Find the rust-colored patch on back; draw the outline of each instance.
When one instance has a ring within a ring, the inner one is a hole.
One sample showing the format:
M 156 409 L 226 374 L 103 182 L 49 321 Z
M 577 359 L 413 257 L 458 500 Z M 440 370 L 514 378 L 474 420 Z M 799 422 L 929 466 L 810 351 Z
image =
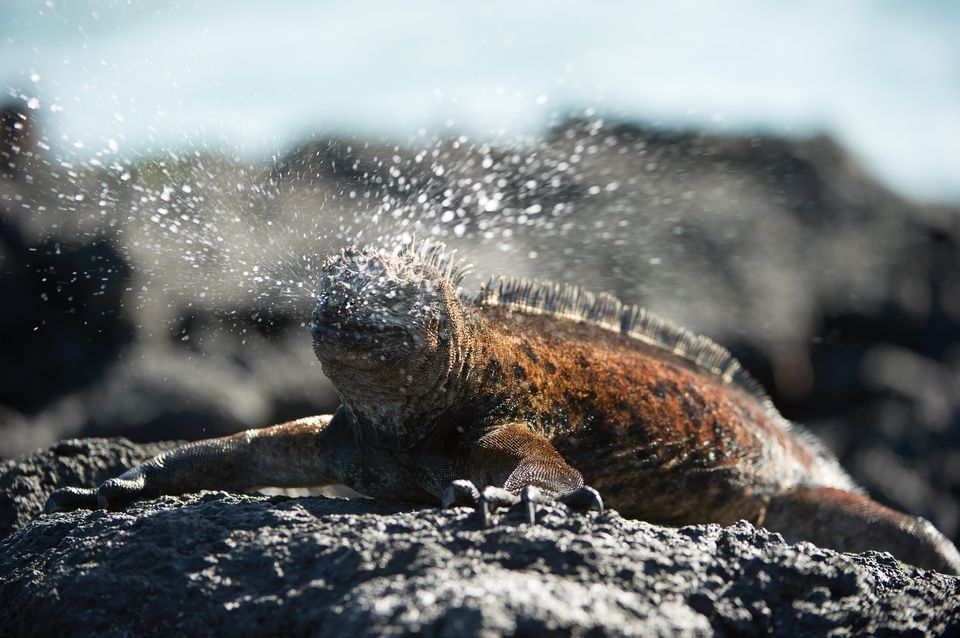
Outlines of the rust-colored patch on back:
M 685 523 L 704 521 L 728 522 L 761 515 L 763 496 L 779 483 L 800 480 L 794 475 L 813 464 L 811 453 L 768 412 L 768 407 L 743 389 L 700 370 L 688 362 L 626 336 L 590 324 L 568 321 L 545 315 L 529 315 L 497 307 L 480 309 L 491 336 L 492 354 L 499 372 L 496 384 L 487 390 L 498 395 L 498 409 L 507 417 L 522 419 L 550 440 L 572 465 L 582 472 L 587 483 L 599 489 L 613 506 L 626 515 L 664 522 Z

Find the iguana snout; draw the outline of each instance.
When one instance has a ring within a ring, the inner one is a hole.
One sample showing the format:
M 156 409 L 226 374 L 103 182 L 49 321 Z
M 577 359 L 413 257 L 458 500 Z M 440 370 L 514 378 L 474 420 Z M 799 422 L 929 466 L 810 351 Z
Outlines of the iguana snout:
M 348 249 L 328 259 L 321 270 L 319 291 L 311 326 L 315 354 L 346 404 L 357 414 L 376 415 L 378 422 L 410 420 L 412 409 L 431 411 L 433 400 L 445 400 L 442 389 L 451 374 L 452 364 L 459 346 L 457 332 L 453 327 L 464 311 L 451 276 L 451 265 L 444 253 L 425 250 L 397 255 L 378 250 Z

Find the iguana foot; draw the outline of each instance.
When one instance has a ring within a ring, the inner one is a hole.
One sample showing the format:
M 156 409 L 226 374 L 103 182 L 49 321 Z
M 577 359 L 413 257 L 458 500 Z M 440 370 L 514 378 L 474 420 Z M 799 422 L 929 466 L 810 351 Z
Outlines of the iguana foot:
M 441 505 L 445 508 L 460 506 L 467 506 L 477 509 L 482 528 L 489 528 L 492 516 L 500 509 L 511 508 L 521 505 L 525 511 L 527 522 L 533 525 L 536 521 L 536 504 L 554 501 L 561 502 L 573 509 L 584 511 L 595 510 L 602 515 L 604 511 L 602 498 L 594 488 L 584 486 L 564 494 L 556 495 L 533 486 L 525 486 L 519 496 L 499 487 L 489 486 L 485 487 L 482 492 L 469 480 L 457 480 L 450 484 L 444 491 Z
M 47 513 L 70 511 L 77 509 L 96 509 L 99 507 L 98 502 L 99 496 L 97 488 L 66 487 L 55 490 L 48 498 L 44 507 L 44 512 Z
M 122 509 L 132 502 L 143 497 L 142 481 L 119 478 L 113 478 L 106 481 L 96 488 L 65 487 L 56 490 L 49 496 L 44 508 L 45 513 L 68 511 L 79 509 L 104 509 L 117 510 Z

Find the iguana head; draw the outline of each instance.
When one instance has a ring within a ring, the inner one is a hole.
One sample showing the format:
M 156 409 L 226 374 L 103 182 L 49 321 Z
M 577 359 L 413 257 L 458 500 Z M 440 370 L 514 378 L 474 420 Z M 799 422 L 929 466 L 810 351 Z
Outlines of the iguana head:
M 325 372 L 337 389 L 345 405 L 356 414 L 375 425 L 376 433 L 394 444 L 419 440 L 423 432 L 409 431 L 414 422 L 429 423 L 429 416 L 448 404 L 448 384 L 454 374 L 462 344 L 464 308 L 457 291 L 463 273 L 461 265 L 438 244 L 416 250 L 411 249 L 398 255 L 370 249 L 348 249 L 326 260 L 322 268 L 317 305 L 312 316 L 312 330 L 315 352 Z

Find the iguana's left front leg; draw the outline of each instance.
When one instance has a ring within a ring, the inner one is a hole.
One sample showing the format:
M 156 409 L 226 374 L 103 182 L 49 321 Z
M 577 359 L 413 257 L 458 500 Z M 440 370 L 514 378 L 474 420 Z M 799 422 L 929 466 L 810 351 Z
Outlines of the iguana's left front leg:
M 189 443 L 163 453 L 94 488 L 65 487 L 57 490 L 50 495 L 45 507 L 46 512 L 78 509 L 121 509 L 133 501 L 169 494 L 176 495 L 206 489 L 218 489 L 244 491 L 259 487 L 274 486 L 278 487 L 319 486 L 336 482 L 335 469 L 324 449 L 323 435 L 334 417 L 325 415 L 306 418 L 270 427 L 250 430 L 233 435 Z
M 489 526 L 490 516 L 496 509 L 522 503 L 527 513 L 528 522 L 534 523 L 536 503 L 555 499 L 581 509 L 595 509 L 602 513 L 604 507 L 597 491 L 584 485 L 581 473 L 569 465 L 548 440 L 530 430 L 526 424 L 516 422 L 497 426 L 477 441 L 469 455 L 466 468 L 466 479 L 455 481 L 444 490 L 442 506 L 471 505 L 478 508 L 483 527 Z M 476 485 L 486 486 L 481 492 Z

